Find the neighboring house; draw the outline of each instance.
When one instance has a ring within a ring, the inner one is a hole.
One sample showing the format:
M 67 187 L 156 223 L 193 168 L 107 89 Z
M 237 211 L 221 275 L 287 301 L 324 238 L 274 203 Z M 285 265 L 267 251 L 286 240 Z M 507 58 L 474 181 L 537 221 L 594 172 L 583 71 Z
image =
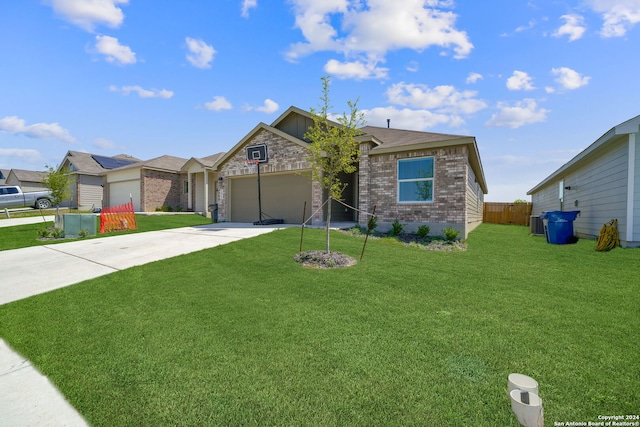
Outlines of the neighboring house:
M 74 151 L 68 151 L 60 165 L 60 169 L 69 167 L 73 181 L 71 187 L 71 208 L 81 209 L 102 208 L 104 196 L 102 175 L 105 171 L 131 164 L 140 160 L 131 156 L 122 154 L 112 157 Z
M 640 115 L 612 128 L 576 156 L 526 193 L 532 196 L 533 214 L 538 216 L 541 212 L 554 210 L 567 211 L 579 210 L 580 214 L 574 222 L 574 233 L 579 237 L 597 237 L 603 225 L 613 219 L 618 219 L 618 229 L 622 246 L 629 247 L 640 247 Z
M 46 190 L 48 188 L 41 182 L 46 178 L 48 173 L 44 171 L 35 171 L 15 169 L 11 169 L 6 179 L 5 184 L 8 185 L 20 186 L 23 192 L 38 191 Z
M 187 210 L 188 186 L 187 173 L 181 171 L 188 159 L 165 155 L 150 160 L 137 162 L 121 167 L 112 169 L 104 172 L 105 206 L 114 206 L 133 201 L 135 211 L 151 212 L 164 207 L 176 211 Z
M 218 153 L 213 155 L 201 158 L 192 157 L 182 167 L 181 172 L 186 173 L 187 177 L 185 193 L 187 193 L 187 203 L 186 210 L 191 211 L 206 213 L 210 204 L 214 204 L 216 200 L 215 196 L 217 183 L 216 174 L 211 172 L 211 168 L 219 158 L 220 159 L 225 153 Z
M 482 221 L 483 203 L 487 188 L 481 162 L 474 137 L 411 131 L 365 126 L 359 138 L 361 155 L 356 173 L 342 177 L 348 185 L 343 195 L 344 203 L 360 210 L 363 214 L 336 202 L 332 205 L 332 222 L 359 222 L 365 226 L 375 205 L 380 230 L 387 228 L 396 220 L 405 225 L 407 230 L 415 230 L 420 224 L 429 225 L 433 234 L 441 234 L 442 228 L 452 226 L 464 237 Z M 216 196 L 220 221 L 251 222 L 258 220 L 258 192 L 255 167 L 250 167 L 245 163 L 247 147 L 266 145 L 269 161 L 260 165 L 262 211 L 266 217 L 282 219 L 287 223 L 302 223 L 303 212 L 307 218 L 313 215 L 312 224 L 322 224 L 326 217 L 326 208 L 321 208 L 326 197 L 320 186 L 311 180 L 311 170 L 306 158 L 308 150 L 304 135 L 313 123 L 310 113 L 295 107 L 291 107 L 270 125 L 260 123 L 210 168 L 219 183 Z
M 0 170 L 0 185 L 5 184 L 6 182 L 7 177 L 10 171 L 11 170 L 1 169 Z

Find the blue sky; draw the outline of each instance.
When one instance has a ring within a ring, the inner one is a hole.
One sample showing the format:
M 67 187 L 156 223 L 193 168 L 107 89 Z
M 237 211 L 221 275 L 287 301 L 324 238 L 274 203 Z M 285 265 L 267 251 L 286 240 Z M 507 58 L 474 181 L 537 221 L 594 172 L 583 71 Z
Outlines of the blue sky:
M 59 165 L 68 149 L 104 155 L 129 154 L 145 160 L 166 154 L 185 158 L 202 157 L 230 149 L 260 122 L 271 123 L 292 104 L 305 110 L 319 105 L 322 75 L 332 75 L 331 100 L 337 114 L 347 110 L 347 100 L 356 100 L 369 125 L 390 127 L 476 136 L 489 189 L 485 201 L 511 201 L 527 197 L 525 192 L 614 126 L 639 114 L 640 72 L 640 0 L 534 0 L 530 1 L 418 0 L 198 0 L 180 1 L 118 0 L 11 0 L 0 3 L 0 168 L 43 170 L 45 165 Z

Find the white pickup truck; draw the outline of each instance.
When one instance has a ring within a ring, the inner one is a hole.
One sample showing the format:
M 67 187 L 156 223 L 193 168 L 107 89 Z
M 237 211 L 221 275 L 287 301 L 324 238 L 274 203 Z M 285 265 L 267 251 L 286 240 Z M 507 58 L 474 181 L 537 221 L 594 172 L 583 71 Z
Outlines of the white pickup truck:
M 51 199 L 51 195 L 50 191 L 21 192 L 23 191 L 18 186 L 4 185 L 0 185 L 0 209 L 10 208 L 31 207 L 38 209 L 47 209 L 52 206 Z

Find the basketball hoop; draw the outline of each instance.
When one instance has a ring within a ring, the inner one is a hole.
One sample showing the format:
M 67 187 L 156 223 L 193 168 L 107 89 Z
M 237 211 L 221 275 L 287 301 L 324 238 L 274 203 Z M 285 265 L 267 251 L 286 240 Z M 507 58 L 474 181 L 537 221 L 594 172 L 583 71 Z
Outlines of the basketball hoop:
M 244 160 L 246 166 L 249 168 L 249 172 L 253 174 L 254 173 L 257 166 L 258 166 L 259 162 L 258 160 L 251 160 L 248 159 Z

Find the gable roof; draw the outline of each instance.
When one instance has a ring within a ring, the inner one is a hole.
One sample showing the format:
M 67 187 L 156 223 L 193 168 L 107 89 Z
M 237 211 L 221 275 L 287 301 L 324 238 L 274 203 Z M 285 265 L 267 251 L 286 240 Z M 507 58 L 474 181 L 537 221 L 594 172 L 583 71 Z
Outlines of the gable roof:
M 234 155 L 252 138 L 259 132 L 263 130 L 273 133 L 293 143 L 306 148 L 307 143 L 284 132 L 276 128 L 261 122 L 244 137 L 230 150 L 218 159 L 212 167 L 215 170 L 228 159 Z
M 561 176 L 567 173 L 568 170 L 577 168 L 605 149 L 611 144 L 623 138 L 627 135 L 640 132 L 640 115 L 619 124 L 613 127 L 585 149 L 551 174 L 526 193 L 530 195 L 554 181 Z
M 117 168 L 112 169 L 104 172 L 107 173 L 113 171 L 119 171 L 139 168 L 142 169 L 150 169 L 171 172 L 180 172 L 187 161 L 187 159 L 168 155 L 164 155 L 145 161 L 141 161 Z
M 62 168 L 67 162 L 72 165 L 72 173 L 91 174 L 97 175 L 112 168 L 103 167 L 103 166 L 99 160 L 102 158 L 107 159 L 116 159 L 116 164 L 124 162 L 133 163 L 141 160 L 124 154 L 120 154 L 116 156 L 102 156 L 89 153 L 74 151 L 68 151 L 61 165 Z
M 8 175 L 10 172 L 10 170 L 4 169 L 0 169 L 0 184 L 4 184 Z
M 49 172 L 43 171 L 36 171 L 16 169 L 12 169 L 9 174 L 13 174 L 16 179 L 21 182 L 26 182 L 41 183 L 47 176 Z
M 182 171 L 185 171 L 189 169 L 191 164 L 196 164 L 204 168 L 211 168 L 215 163 L 219 159 L 226 153 L 221 152 L 212 155 L 200 158 L 193 157 L 188 160 L 182 167 Z
M 356 138 L 361 142 L 371 142 L 376 145 L 370 151 L 371 155 L 423 149 L 429 149 L 440 148 L 450 146 L 466 146 L 470 155 L 468 160 L 478 183 L 484 194 L 488 193 L 487 185 L 475 137 L 450 134 L 445 134 L 369 126 L 365 126 L 360 129 L 364 134 Z

